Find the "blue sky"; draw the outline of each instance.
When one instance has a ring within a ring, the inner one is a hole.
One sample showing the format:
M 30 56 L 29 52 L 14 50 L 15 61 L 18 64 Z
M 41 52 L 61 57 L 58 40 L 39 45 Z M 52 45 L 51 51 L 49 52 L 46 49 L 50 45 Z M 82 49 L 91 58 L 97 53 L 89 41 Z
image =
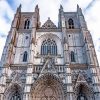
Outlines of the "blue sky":
M 18 4 L 22 4 L 22 11 L 34 11 L 34 9 L 37 3 L 39 5 L 40 11 L 40 19 L 42 24 L 46 21 L 49 16 L 53 22 L 57 25 L 58 19 L 58 11 L 60 4 L 62 4 L 64 9 L 64 11 L 76 11 L 77 3 L 82 8 L 84 16 L 86 20 L 88 28 L 90 31 L 92 35 L 96 51 L 96 53 L 100 64 L 100 32 L 99 28 L 100 24 L 100 16 L 99 12 L 100 8 L 100 0 L 0 0 L 0 59 L 2 54 L 2 53 L 6 38 L 11 26 L 11 23 L 12 21 L 17 8 L 20 5 Z

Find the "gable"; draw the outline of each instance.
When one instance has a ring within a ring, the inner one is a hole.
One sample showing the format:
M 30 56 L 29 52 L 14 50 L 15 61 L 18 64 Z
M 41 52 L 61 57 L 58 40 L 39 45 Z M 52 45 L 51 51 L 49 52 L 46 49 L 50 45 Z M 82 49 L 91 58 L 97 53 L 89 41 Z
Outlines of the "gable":
M 48 18 L 48 19 L 42 26 L 42 28 L 50 29 L 55 28 L 57 28 L 55 24 L 50 20 L 50 18 Z

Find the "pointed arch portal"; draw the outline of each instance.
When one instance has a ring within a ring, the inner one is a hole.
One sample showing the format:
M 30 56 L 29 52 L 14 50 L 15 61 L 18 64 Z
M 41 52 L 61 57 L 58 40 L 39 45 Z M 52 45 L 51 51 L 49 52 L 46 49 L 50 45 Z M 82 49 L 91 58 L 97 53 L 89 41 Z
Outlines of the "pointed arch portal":
M 81 83 L 77 85 L 74 92 L 75 92 L 75 100 L 94 100 L 93 92 L 91 88 L 90 89 L 88 85 L 85 84 L 87 83 Z
M 44 75 L 37 80 L 38 81 L 34 83 L 36 84 L 33 84 L 31 92 L 32 96 L 32 100 L 65 100 L 64 97 L 64 92 L 63 85 L 60 81 L 59 83 L 59 79 L 57 77 L 50 74 L 45 74 L 47 75 Z
M 4 100 L 22 100 L 22 90 L 21 86 L 16 83 L 12 84 L 5 90 L 4 96 Z

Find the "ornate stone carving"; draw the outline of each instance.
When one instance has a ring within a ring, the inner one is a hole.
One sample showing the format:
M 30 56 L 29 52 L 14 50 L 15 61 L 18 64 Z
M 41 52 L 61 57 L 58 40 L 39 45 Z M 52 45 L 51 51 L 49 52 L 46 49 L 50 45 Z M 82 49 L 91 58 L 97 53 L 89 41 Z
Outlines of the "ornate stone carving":
M 65 93 L 66 89 L 64 85 L 59 78 L 58 79 L 55 75 L 48 73 L 44 75 L 39 78 L 34 82 L 32 86 L 31 93 L 34 99 L 33 100 L 37 98 L 38 96 L 39 100 L 43 99 L 41 100 L 46 100 L 44 99 L 49 100 L 58 100 L 59 97 L 59 100 L 62 100 L 63 97 L 63 100 L 65 100 L 63 96 L 65 95 Z M 35 93 L 39 92 L 38 93 L 38 94 Z
M 48 20 L 43 24 L 45 25 L 42 25 L 42 28 L 49 29 L 55 28 L 53 29 L 57 28 L 55 24 L 50 20 L 50 18 L 48 18 Z

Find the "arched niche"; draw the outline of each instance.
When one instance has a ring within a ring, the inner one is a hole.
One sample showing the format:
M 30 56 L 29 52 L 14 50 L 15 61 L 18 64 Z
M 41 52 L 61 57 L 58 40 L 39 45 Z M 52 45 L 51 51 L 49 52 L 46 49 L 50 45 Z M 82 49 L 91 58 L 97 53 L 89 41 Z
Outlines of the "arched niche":
M 47 74 L 46 74 L 40 77 L 32 86 L 31 92 L 31 96 L 32 100 L 65 100 L 64 87 L 63 83 L 55 76 L 49 73 Z

